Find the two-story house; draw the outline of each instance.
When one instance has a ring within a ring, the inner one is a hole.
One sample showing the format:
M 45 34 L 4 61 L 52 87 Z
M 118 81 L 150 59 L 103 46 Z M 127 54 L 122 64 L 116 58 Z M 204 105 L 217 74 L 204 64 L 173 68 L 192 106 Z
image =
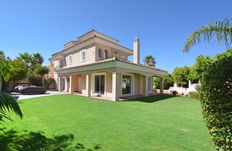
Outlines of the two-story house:
M 92 96 L 97 97 L 101 97 L 115 101 L 120 98 L 132 96 L 147 96 L 153 94 L 153 77 L 161 77 L 161 94 L 163 91 L 163 78 L 167 73 L 166 71 L 147 66 L 140 64 L 140 43 L 138 37 L 134 41 L 134 51 L 119 44 L 118 40 L 115 39 L 94 30 L 92 30 L 77 38 L 77 40 L 71 41 L 65 45 L 63 50 L 52 55 L 50 59 L 51 65 L 50 72 L 51 76 L 56 80 L 58 90 L 71 93 L 78 93 L 82 95 L 90 97 Z M 133 62 L 128 61 L 128 56 L 134 56 Z

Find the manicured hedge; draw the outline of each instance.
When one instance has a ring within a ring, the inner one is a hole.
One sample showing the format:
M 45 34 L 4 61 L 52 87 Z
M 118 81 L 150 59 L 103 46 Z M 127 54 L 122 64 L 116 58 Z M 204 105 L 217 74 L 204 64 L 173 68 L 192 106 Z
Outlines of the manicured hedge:
M 206 120 L 207 126 L 211 135 L 217 150 L 228 151 L 232 151 L 232 50 L 228 51 L 218 55 L 215 60 L 210 66 L 209 70 L 205 72 L 205 75 L 203 76 L 202 85 L 200 90 L 202 107 L 203 107 L 203 115 Z

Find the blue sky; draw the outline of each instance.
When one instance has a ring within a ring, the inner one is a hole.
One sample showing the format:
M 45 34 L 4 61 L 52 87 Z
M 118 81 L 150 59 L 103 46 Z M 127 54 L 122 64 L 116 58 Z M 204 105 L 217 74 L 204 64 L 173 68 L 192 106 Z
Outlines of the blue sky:
M 133 40 L 137 35 L 140 39 L 141 45 L 141 60 L 143 60 L 144 56 L 150 54 L 154 56 L 157 62 L 157 68 L 165 69 L 171 72 L 176 66 L 192 65 L 199 54 L 214 56 L 217 53 L 224 51 L 226 47 L 215 44 L 201 43 L 192 48 L 188 54 L 183 53 L 182 49 L 187 38 L 193 31 L 204 25 L 208 24 L 213 20 L 228 18 L 232 16 L 231 8 L 232 4 L 232 0 L 177 0 L 173 1 L 169 0 L 94 0 L 36 0 L 28 0 L 12 1 L 0 0 L 0 50 L 4 51 L 6 55 L 12 58 L 16 57 L 19 53 L 28 52 L 32 53 L 37 52 L 41 53 L 45 59 L 45 63 L 49 63 L 48 59 L 53 53 L 63 49 L 63 45 L 69 41 L 75 39 L 82 34 L 92 29 L 96 29 L 98 31 L 106 34 L 119 40 L 120 44 L 133 49 Z

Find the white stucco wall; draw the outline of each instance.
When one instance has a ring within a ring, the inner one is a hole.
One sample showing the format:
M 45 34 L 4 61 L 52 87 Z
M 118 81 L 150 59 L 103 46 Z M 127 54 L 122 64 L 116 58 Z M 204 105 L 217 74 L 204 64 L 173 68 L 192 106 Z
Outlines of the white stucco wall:
M 93 46 L 88 48 L 82 49 L 71 54 L 66 55 L 65 58 L 66 64 L 65 68 L 69 67 L 82 65 L 87 64 L 94 63 L 96 59 L 95 58 L 95 48 L 97 47 Z M 81 52 L 84 51 L 86 52 L 86 60 L 82 61 L 81 58 Z M 69 56 L 72 55 L 72 63 L 70 66 L 69 61 Z

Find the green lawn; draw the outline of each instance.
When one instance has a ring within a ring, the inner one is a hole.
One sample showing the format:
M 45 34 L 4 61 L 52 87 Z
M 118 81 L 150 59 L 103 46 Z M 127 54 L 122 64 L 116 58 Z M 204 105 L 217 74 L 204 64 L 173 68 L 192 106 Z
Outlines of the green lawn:
M 60 95 L 30 99 L 20 101 L 20 105 L 24 115 L 22 121 L 17 117 L 13 116 L 14 123 L 9 121 L 4 125 L 7 127 L 6 134 L 0 136 L 0 151 L 4 150 L 16 148 L 16 150 L 27 151 L 38 150 L 44 148 L 44 150 L 84 150 L 125 151 L 179 151 L 183 150 L 188 151 L 209 151 L 213 150 L 212 143 L 202 118 L 200 104 L 198 101 L 182 97 L 174 97 L 167 95 L 161 95 L 137 99 L 131 101 L 119 102 L 114 102 L 94 99 L 73 95 Z

